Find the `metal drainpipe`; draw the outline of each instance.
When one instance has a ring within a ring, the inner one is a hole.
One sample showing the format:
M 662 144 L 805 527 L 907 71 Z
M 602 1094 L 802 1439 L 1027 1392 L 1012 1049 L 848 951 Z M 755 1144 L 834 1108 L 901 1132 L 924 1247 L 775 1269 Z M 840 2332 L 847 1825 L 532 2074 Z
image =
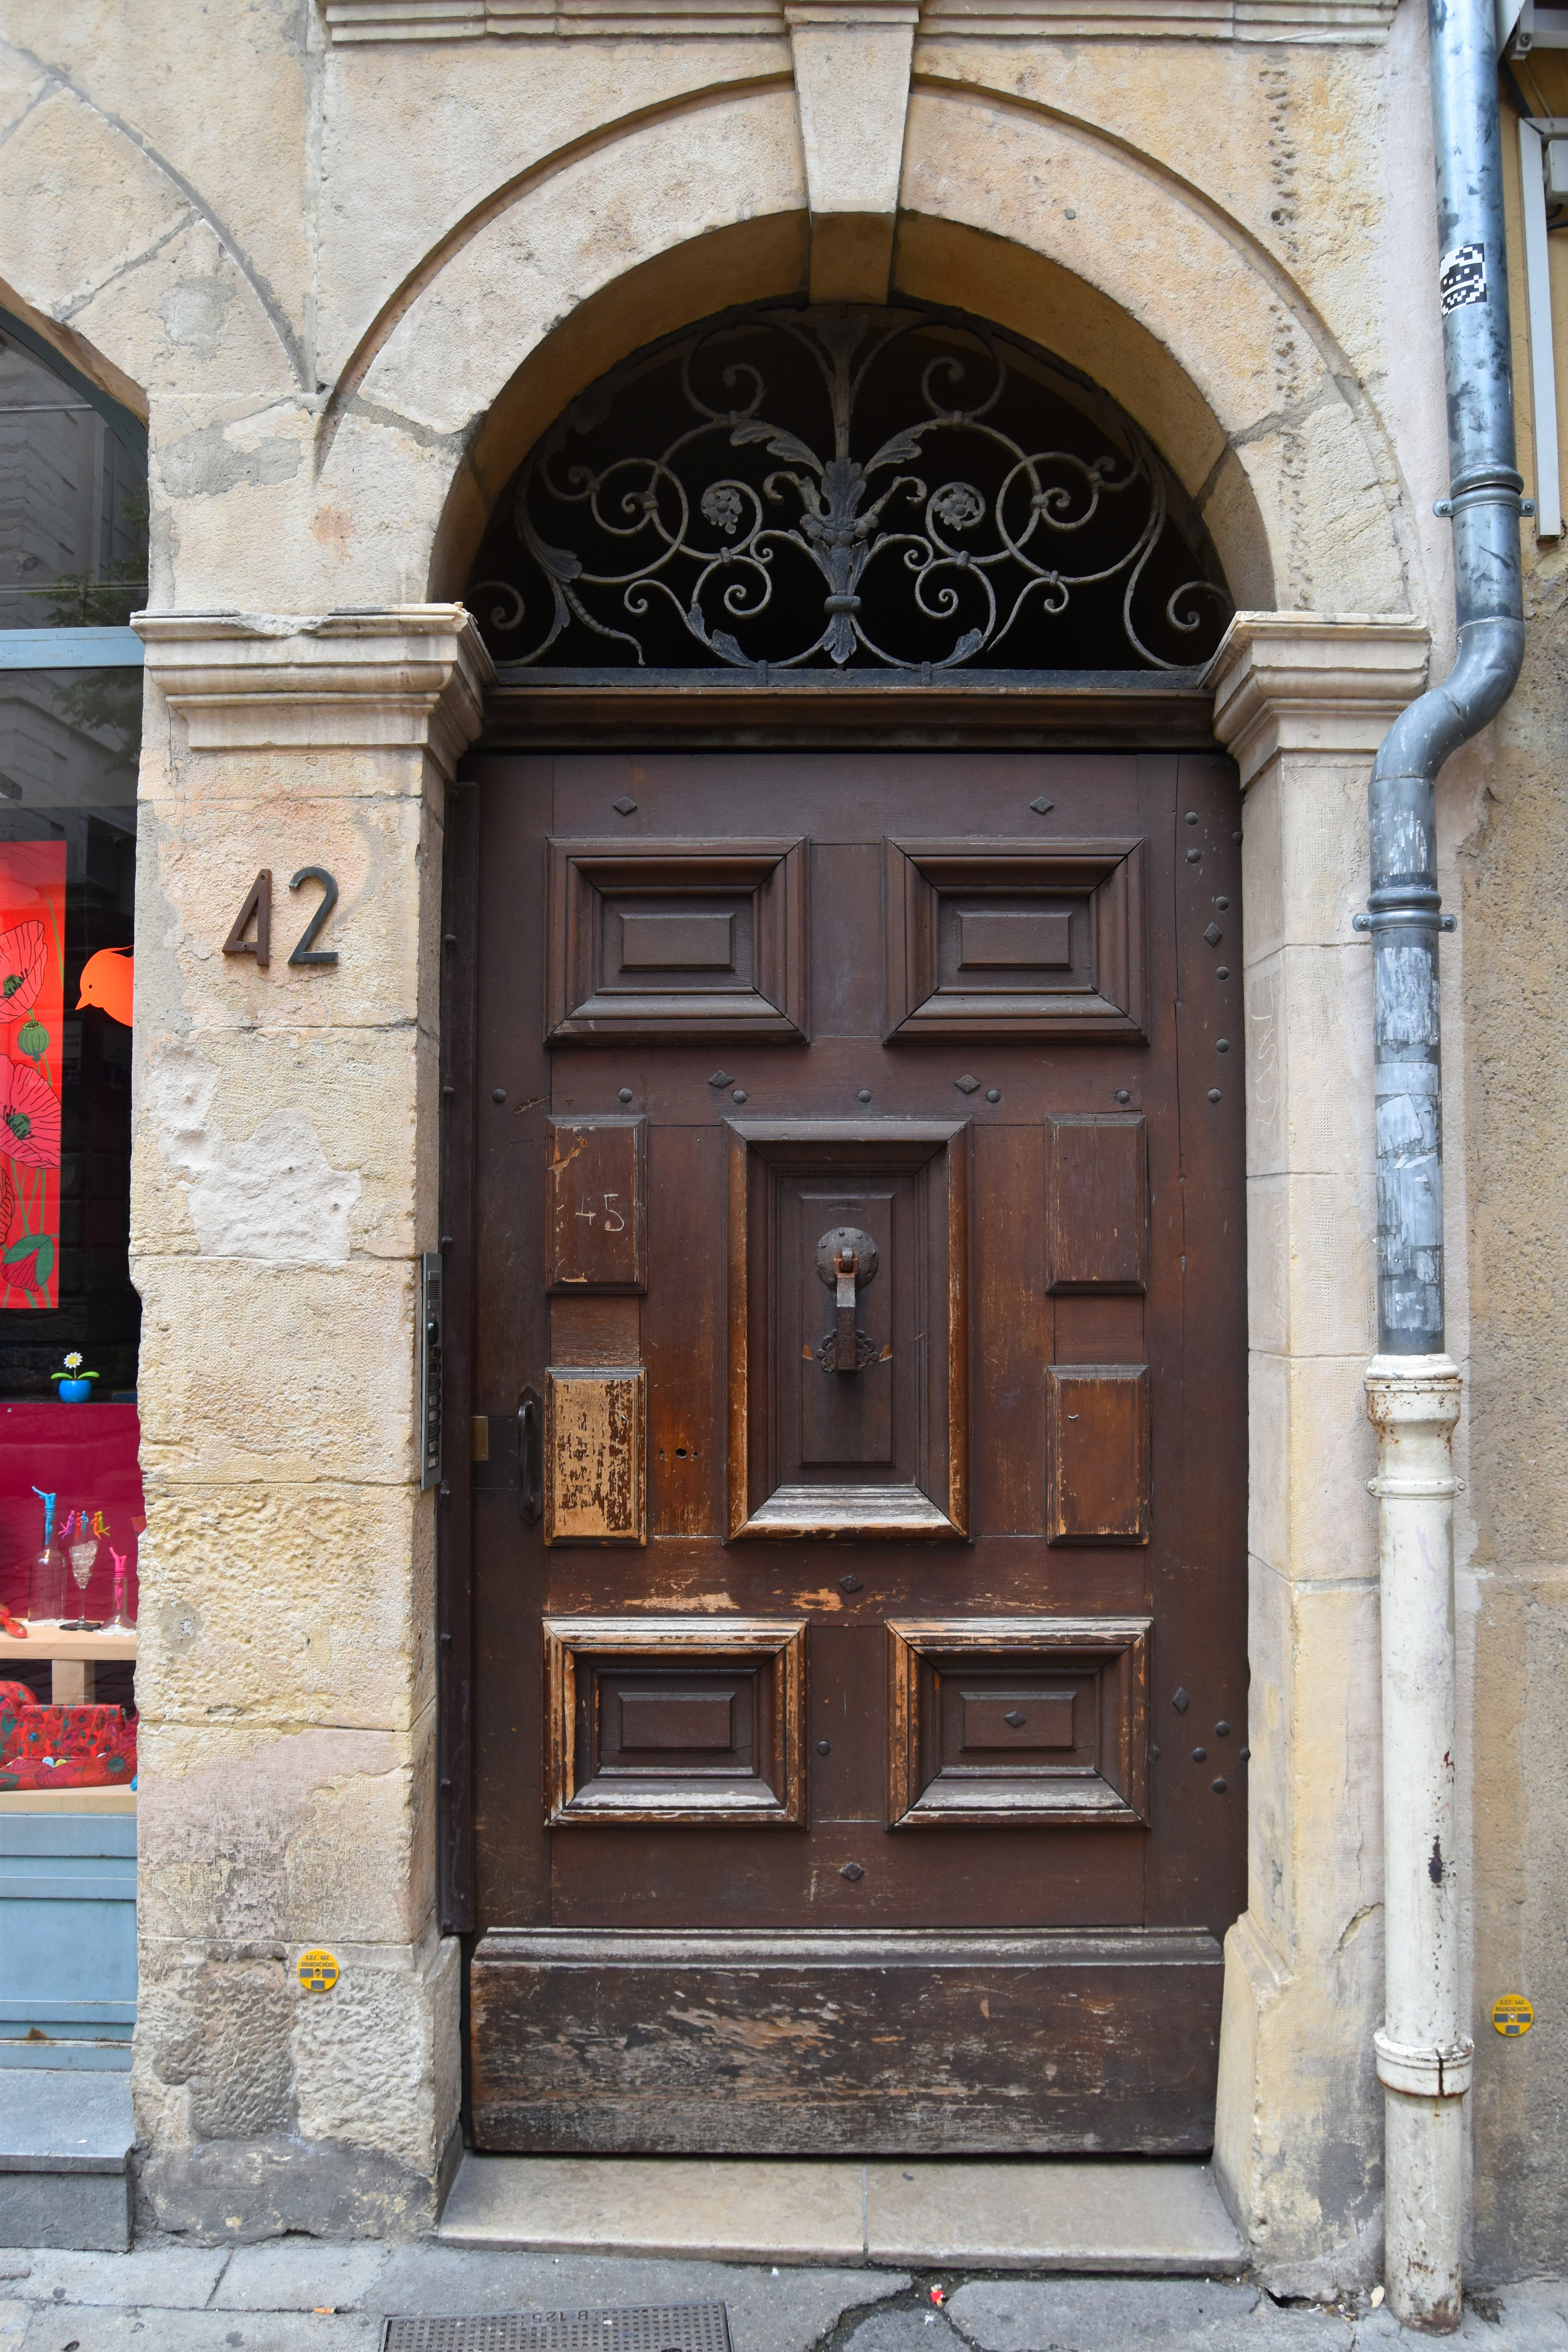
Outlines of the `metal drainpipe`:
M 1474 2050 L 1460 2012 L 1460 1910 L 1454 1839 L 1455 1683 L 1451 1436 L 1459 1411 L 1460 1373 L 1445 1351 L 1439 1067 L 1438 930 L 1435 781 L 1445 760 L 1493 718 L 1516 683 L 1523 654 L 1520 538 L 1493 0 L 1428 0 L 1451 490 L 1438 512 L 1452 512 L 1459 655 L 1448 677 L 1403 711 L 1379 751 L 1371 782 L 1372 892 L 1358 926 L 1373 932 L 1378 1181 L 1379 1352 L 1364 1379 L 1379 1444 L 1379 1520 L 1385 1861 L 1385 2016 L 1374 2047 L 1385 2100 L 1386 2295 L 1400 2321 L 1436 2334 L 1454 2331 L 1460 2320 L 1464 2095 L 1470 2086 Z

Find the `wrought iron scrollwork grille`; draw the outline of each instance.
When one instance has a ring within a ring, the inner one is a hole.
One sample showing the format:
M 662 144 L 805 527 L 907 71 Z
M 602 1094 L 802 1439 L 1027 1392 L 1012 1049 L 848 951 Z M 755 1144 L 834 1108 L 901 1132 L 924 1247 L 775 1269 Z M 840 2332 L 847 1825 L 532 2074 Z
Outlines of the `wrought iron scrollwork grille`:
M 773 309 L 730 314 L 634 360 L 588 390 L 535 446 L 500 503 L 481 548 L 468 599 L 498 664 L 548 667 L 730 667 L 750 671 L 879 667 L 931 675 L 969 665 L 1016 669 L 1180 669 L 1203 662 L 1216 646 L 1231 606 L 1202 532 L 1150 443 L 1101 393 L 1000 331 L 947 312 Z

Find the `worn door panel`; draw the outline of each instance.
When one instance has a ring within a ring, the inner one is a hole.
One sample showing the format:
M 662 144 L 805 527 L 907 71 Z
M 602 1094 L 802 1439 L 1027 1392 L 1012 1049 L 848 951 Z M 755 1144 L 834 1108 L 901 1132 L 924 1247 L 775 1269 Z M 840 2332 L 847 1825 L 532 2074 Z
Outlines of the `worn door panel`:
M 492 1933 L 473 1967 L 474 2109 L 495 2145 L 574 2152 L 609 2146 L 713 2153 L 990 2153 L 997 2147 L 996 2093 L 1004 2078 L 1009 2090 L 1005 2145 L 1013 2152 L 1100 2151 L 1136 2146 L 1152 2154 L 1182 2153 L 1213 2137 L 1213 2059 L 1221 1993 L 1208 1937 L 1178 1931 L 1122 1937 L 1085 1934 L 891 1934 L 841 1929 L 787 1937 Z

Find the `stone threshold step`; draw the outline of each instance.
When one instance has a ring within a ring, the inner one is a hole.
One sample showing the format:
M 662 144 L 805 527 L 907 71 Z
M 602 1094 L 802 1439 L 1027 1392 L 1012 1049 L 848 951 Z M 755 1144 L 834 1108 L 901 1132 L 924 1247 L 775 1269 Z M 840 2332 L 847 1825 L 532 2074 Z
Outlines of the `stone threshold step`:
M 1167 2159 L 717 2159 L 480 2155 L 465 2153 L 437 2231 L 442 2242 L 458 2247 L 748 2262 L 1214 2275 L 1241 2272 L 1247 2257 L 1205 2164 Z
M 131 2245 L 130 2158 L 133 2142 L 129 2077 L 124 2074 L 28 2068 L 0 2071 L 0 2246 L 122 2252 Z

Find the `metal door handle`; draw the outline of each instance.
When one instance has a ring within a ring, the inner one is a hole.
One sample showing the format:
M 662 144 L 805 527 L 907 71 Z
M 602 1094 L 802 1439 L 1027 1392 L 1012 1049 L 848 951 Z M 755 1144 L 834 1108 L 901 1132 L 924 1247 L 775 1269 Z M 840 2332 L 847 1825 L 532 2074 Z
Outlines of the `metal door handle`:
M 836 1255 L 836 1318 L 834 1369 L 837 1373 L 854 1373 L 858 1369 L 857 1295 L 856 1275 L 858 1255 L 851 1250 Z
M 873 1359 L 876 1351 L 857 1327 L 857 1297 L 877 1275 L 879 1260 L 877 1244 L 870 1235 L 858 1228 L 839 1226 L 823 1235 L 816 1247 L 816 1265 L 818 1276 L 835 1294 L 835 1327 L 817 1351 L 817 1360 L 830 1372 L 854 1374 Z
M 531 1387 L 522 1390 L 518 1409 L 519 1507 L 521 1518 L 525 1526 L 536 1525 L 542 1514 L 542 1408 L 539 1393 Z

